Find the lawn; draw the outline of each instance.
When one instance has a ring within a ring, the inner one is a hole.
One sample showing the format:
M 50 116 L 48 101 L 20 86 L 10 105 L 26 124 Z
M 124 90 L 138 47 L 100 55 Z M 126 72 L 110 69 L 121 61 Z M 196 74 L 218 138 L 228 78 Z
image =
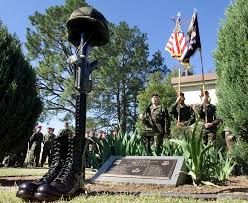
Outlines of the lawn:
M 178 199 L 164 198 L 159 196 L 153 195 L 155 196 L 141 196 L 121 195 L 98 195 L 94 196 L 80 196 L 73 199 L 69 201 L 65 201 L 61 200 L 60 201 L 56 201 L 56 203 L 63 203 L 61 202 L 70 203 L 122 203 L 166 203 L 164 202 L 173 203 L 207 203 L 216 202 L 214 201 L 205 201 L 189 199 Z M 16 194 L 17 187 L 12 187 L 8 189 L 6 189 L 6 188 L 2 190 L 0 188 L 0 203 L 23 203 L 26 202 L 19 198 L 15 197 L 15 192 Z M 239 203 L 243 202 L 245 203 L 247 201 L 235 201 L 228 200 L 224 201 L 218 201 L 218 203 Z
M 0 168 L 0 177 L 13 176 L 41 176 L 45 174 L 46 173 L 48 169 L 44 168 Z
M 121 194 L 123 195 L 117 195 L 99 194 L 95 193 L 98 195 L 79 196 L 69 201 L 65 201 L 61 200 L 56 202 L 57 203 L 63 202 L 80 203 L 80 202 L 104 203 L 104 202 L 109 203 L 115 202 L 126 203 L 154 203 L 166 202 L 171 203 L 187 203 L 191 202 L 196 203 L 206 203 L 217 202 L 215 201 L 208 201 L 189 199 L 167 198 L 156 195 L 144 195 L 138 196 Z M 9 179 L 13 180 L 11 177 L 18 177 L 23 178 L 27 177 L 32 179 L 32 176 L 41 176 L 47 172 L 48 168 L 39 168 L 35 169 L 29 168 L 0 168 L 0 179 L 6 179 L 7 175 Z M 21 199 L 16 197 L 15 195 L 18 188 L 15 184 L 11 186 L 7 187 L 8 186 L 0 186 L 0 203 L 21 203 L 26 202 Z M 217 201 L 220 203 L 230 203 L 247 202 L 245 201 L 237 201 L 226 200 L 224 201 Z M 90 176 L 94 173 L 90 170 L 86 170 L 86 175 Z

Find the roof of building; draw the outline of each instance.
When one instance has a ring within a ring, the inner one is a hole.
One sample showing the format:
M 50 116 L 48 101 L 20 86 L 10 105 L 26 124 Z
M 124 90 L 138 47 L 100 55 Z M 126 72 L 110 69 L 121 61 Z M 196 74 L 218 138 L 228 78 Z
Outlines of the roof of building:
M 180 83 L 182 84 L 196 82 L 201 82 L 203 80 L 202 78 L 202 74 L 196 74 L 198 75 L 182 76 L 181 75 L 181 79 Z M 206 81 L 213 81 L 217 79 L 217 76 L 215 72 L 214 73 L 210 73 L 204 74 L 204 79 Z M 172 86 L 174 84 L 178 84 L 179 82 L 179 77 L 173 77 L 175 78 L 171 78 L 171 82 Z

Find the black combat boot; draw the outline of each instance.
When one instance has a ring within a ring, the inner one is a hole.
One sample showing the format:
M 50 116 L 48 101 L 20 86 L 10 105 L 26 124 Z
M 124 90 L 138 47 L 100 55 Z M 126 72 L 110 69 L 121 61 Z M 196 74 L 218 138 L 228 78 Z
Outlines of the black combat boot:
M 34 195 L 40 185 L 51 183 L 56 177 L 61 170 L 65 162 L 68 146 L 68 138 L 63 136 L 54 139 L 53 149 L 52 162 L 47 173 L 40 179 L 36 181 L 32 182 L 27 182 L 20 185 L 16 195 L 18 197 L 29 200 L 34 199 Z
M 40 186 L 35 194 L 35 199 L 43 201 L 54 201 L 59 199 L 62 197 L 66 198 L 75 196 L 76 195 L 80 193 L 84 193 L 83 187 L 84 173 L 82 173 L 83 150 L 81 149 L 83 148 L 81 138 L 82 140 L 82 138 L 78 136 L 74 136 L 73 138 L 69 138 L 68 140 L 68 144 L 69 144 L 67 157 L 64 166 L 61 170 L 57 177 L 49 184 L 45 184 Z

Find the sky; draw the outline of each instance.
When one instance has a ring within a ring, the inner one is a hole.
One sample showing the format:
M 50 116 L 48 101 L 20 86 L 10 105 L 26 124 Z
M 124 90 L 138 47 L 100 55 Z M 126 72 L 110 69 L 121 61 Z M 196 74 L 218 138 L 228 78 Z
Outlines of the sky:
M 108 21 L 117 24 L 122 21 L 124 21 L 128 23 L 130 27 L 137 26 L 143 33 L 147 33 L 150 56 L 159 49 L 165 59 L 166 65 L 170 68 L 179 64 L 178 61 L 171 58 L 169 52 L 165 51 L 164 48 L 174 28 L 175 24 L 171 19 L 172 17 L 176 17 L 177 13 L 181 13 L 182 30 L 186 33 L 192 14 L 193 10 L 196 9 L 198 13 L 198 19 L 201 41 L 204 72 L 214 71 L 215 64 L 214 66 L 213 52 L 217 45 L 217 40 L 218 30 L 221 24 L 221 22 L 225 17 L 225 11 L 232 0 L 158 0 L 86 0 L 86 2 L 101 12 Z M 7 27 L 11 33 L 15 33 L 24 45 L 26 38 L 26 28 L 31 26 L 29 22 L 28 17 L 36 11 L 44 13 L 47 8 L 51 6 L 60 5 L 64 4 L 64 0 L 25 0 L 21 1 L 13 0 L 0 0 L 0 18 Z M 191 60 L 195 73 L 200 73 L 201 69 L 200 56 L 198 51 Z M 49 125 L 56 125 L 55 132 L 64 125 L 56 120 L 49 124 L 45 124 L 45 128 Z

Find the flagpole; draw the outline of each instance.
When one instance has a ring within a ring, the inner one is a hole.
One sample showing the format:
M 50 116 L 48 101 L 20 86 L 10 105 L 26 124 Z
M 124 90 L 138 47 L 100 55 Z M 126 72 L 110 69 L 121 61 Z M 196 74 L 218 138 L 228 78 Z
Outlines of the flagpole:
M 186 67 L 185 70 L 185 76 L 188 76 L 188 71 Z
M 181 66 L 179 66 L 179 80 L 178 93 L 178 97 L 180 97 L 181 89 Z M 179 26 L 176 26 L 176 32 L 179 32 L 180 26 L 180 20 L 181 16 L 180 12 L 177 13 L 177 17 L 176 24 Z M 178 108 L 178 117 L 177 119 L 179 124 L 180 121 L 180 101 L 179 104 L 176 105 L 179 105 Z M 181 55 L 181 51 L 180 49 L 180 53 Z
M 202 56 L 202 52 L 201 48 L 199 49 L 200 55 L 201 64 L 202 74 L 202 81 L 203 95 L 205 96 L 206 95 L 205 92 L 205 83 L 204 72 L 203 63 Z M 205 116 L 205 123 L 209 123 L 207 121 L 207 109 L 205 104 L 203 102 L 203 108 L 205 108 L 204 112 Z
M 205 97 L 205 84 L 204 71 L 203 65 L 202 54 L 201 47 L 199 51 L 200 53 L 201 66 L 202 78 L 202 86 L 204 95 Z
M 181 68 L 179 65 L 179 77 L 178 90 L 178 97 L 180 97 L 181 89 Z M 177 119 L 179 124 L 180 120 L 180 103 L 177 105 L 179 105 L 178 112 L 178 119 Z
M 179 11 L 176 18 L 172 18 L 172 19 L 176 24 L 172 34 L 168 42 L 167 42 L 165 50 L 169 52 L 173 58 L 178 59 L 176 60 L 181 60 L 182 54 L 185 48 L 186 41 L 183 34 L 180 23 L 180 19 L 181 15 Z M 178 91 L 177 98 L 181 97 L 180 96 L 181 90 L 181 66 L 179 66 L 179 69 L 178 74 L 179 72 L 178 81 Z M 179 107 L 177 103 L 177 107 L 178 116 L 177 121 L 180 122 L 180 105 Z

